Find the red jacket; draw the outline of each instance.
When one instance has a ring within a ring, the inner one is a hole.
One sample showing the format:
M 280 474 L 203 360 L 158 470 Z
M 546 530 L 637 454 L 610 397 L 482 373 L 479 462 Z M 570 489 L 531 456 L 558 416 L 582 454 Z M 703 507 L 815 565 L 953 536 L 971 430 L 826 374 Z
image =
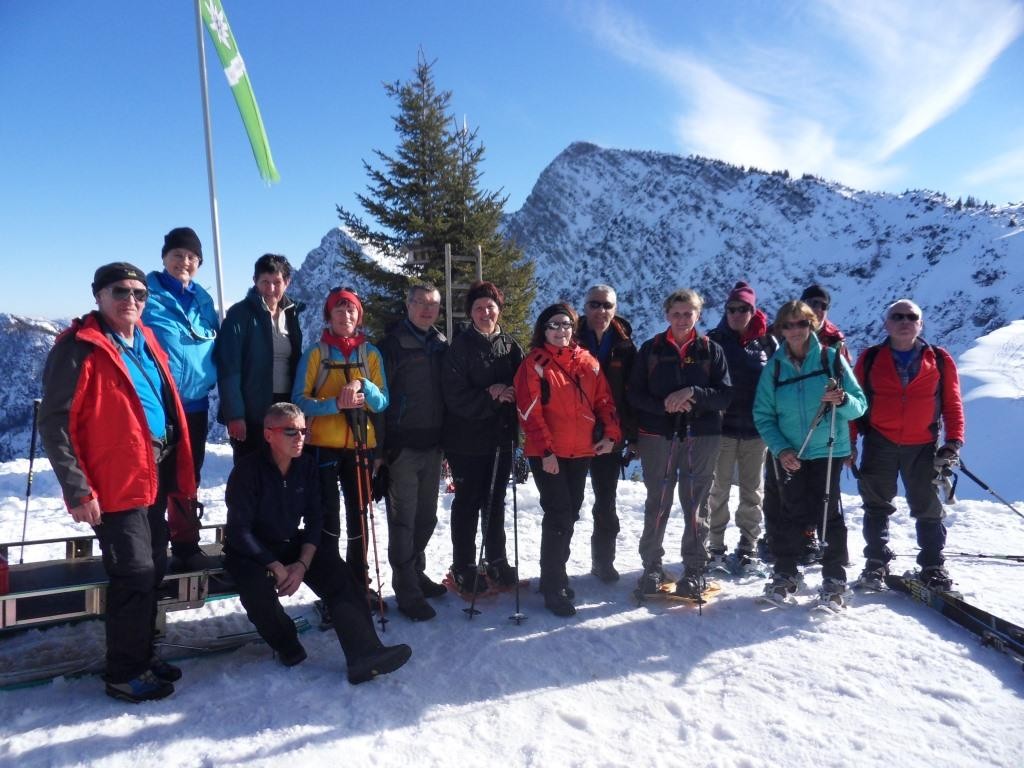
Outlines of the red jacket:
M 957 370 L 952 357 L 944 350 L 928 346 L 922 349 L 919 373 L 903 388 L 888 343 L 881 344 L 870 369 L 870 387 L 864 380 L 864 368 L 868 349 L 859 356 L 855 369 L 855 375 L 866 391 L 871 391 L 867 416 L 871 429 L 877 430 L 887 439 L 899 445 L 921 445 L 935 441 L 938 416 L 942 416 L 946 440 L 964 441 L 964 417 Z M 941 413 L 937 391 L 940 379 L 935 354 L 944 355 L 942 381 Z
M 545 344 L 543 348 L 532 349 L 522 363 L 513 379 L 519 416 L 526 436 L 524 452 L 527 456 L 540 457 L 549 452 L 562 458 L 594 457 L 593 430 L 598 420 L 604 425 L 604 436 L 618 442 L 623 438 L 610 389 L 597 361 L 590 353 L 575 344 L 564 349 Z
M 158 478 L 151 437 L 144 410 L 122 356 L 102 330 L 96 312 L 76 321 L 58 338 L 48 358 L 44 375 L 44 394 L 39 423 L 40 433 L 69 509 L 95 497 L 104 513 L 124 511 L 153 504 L 157 498 Z M 172 392 L 178 429 L 176 456 L 176 488 L 170 489 L 176 497 L 195 498 L 196 489 L 188 431 L 180 399 L 169 370 L 167 356 L 149 329 L 138 323 L 160 372 L 163 383 Z M 169 504 L 172 540 L 182 540 L 179 504 Z

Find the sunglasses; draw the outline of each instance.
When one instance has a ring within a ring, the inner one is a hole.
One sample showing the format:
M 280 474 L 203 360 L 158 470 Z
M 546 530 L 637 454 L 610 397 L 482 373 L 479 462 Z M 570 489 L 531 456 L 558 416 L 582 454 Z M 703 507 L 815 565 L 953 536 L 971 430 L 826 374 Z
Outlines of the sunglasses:
M 810 299 L 805 302 L 813 309 L 823 311 L 827 311 L 829 308 L 829 303 L 819 299 Z
M 745 304 L 741 305 L 727 306 L 726 309 L 729 314 L 744 314 L 752 312 L 752 308 Z
M 592 310 L 604 309 L 605 310 L 614 310 L 615 304 L 611 302 L 605 301 L 590 300 L 587 303 L 588 308 Z
M 130 288 L 122 286 L 112 286 L 110 289 L 110 294 L 115 301 L 126 301 L 129 297 L 133 297 L 137 303 L 144 303 L 147 299 L 149 295 L 149 291 L 144 288 Z
M 189 263 L 194 263 L 198 264 L 200 261 L 200 256 L 190 253 L 179 252 L 172 252 L 168 254 L 171 258 Z
M 573 324 L 569 321 L 560 321 L 556 322 L 550 322 L 545 325 L 545 328 L 549 330 L 572 330 Z
M 308 434 L 308 427 L 299 428 L 293 427 L 268 427 L 267 429 L 271 431 L 280 431 L 285 437 L 293 438 L 300 435 L 304 437 Z
M 916 322 L 921 318 L 917 313 L 909 312 L 904 313 L 900 312 L 893 312 L 889 314 L 888 319 L 897 322 L 908 320 L 906 321 Z
M 806 319 L 796 320 L 797 321 L 784 322 L 780 324 L 780 329 L 784 331 L 798 328 L 802 329 L 810 327 L 810 321 Z

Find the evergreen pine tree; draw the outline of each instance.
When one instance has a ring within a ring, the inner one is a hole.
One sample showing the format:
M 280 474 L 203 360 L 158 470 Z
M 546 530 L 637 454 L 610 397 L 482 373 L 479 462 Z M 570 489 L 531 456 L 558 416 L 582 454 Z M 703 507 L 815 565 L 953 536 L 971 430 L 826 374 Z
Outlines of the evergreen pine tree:
M 484 278 L 497 284 L 508 298 L 501 325 L 521 339 L 528 335 L 527 318 L 536 290 L 532 263 L 526 262 L 521 251 L 497 231 L 507 196 L 480 188 L 480 167 L 485 152 L 476 132 L 458 124 L 450 112 L 451 91 L 437 91 L 433 76 L 433 62 L 427 62 L 421 52 L 411 81 L 385 84 L 385 92 L 398 103 L 399 110 L 394 120 L 398 143 L 393 155 L 374 149 L 380 169 L 363 162 L 369 181 L 366 194 L 356 196 L 365 213 L 374 221 L 373 225 L 338 205 L 339 218 L 355 240 L 378 252 L 399 268 L 392 272 L 353 249 L 342 254 L 344 267 L 371 287 L 363 299 L 369 329 L 378 335 L 390 322 L 404 314 L 404 295 L 411 282 L 433 282 L 444 296 L 444 247 L 450 244 L 453 255 L 474 255 L 478 244 L 482 249 Z M 452 283 L 465 285 L 475 279 L 475 264 L 454 263 Z M 453 291 L 454 309 L 462 310 L 462 292 Z M 439 322 L 443 329 L 448 308 L 444 308 Z

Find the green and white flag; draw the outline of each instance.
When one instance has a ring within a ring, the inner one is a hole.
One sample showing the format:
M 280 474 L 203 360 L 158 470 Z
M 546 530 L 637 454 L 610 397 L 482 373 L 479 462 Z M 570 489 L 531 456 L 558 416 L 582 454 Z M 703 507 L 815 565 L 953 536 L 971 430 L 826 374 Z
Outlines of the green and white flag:
M 279 181 L 280 177 L 273 161 L 267 137 L 246 69 L 220 0 L 201 0 L 201 12 L 203 21 L 210 35 L 241 114 L 261 176 L 267 182 Z

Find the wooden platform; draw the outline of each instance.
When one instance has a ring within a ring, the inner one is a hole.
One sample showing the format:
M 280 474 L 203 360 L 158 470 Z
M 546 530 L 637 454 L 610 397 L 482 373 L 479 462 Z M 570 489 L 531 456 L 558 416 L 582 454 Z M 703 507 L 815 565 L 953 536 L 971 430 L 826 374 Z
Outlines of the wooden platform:
M 50 539 L 25 542 L 24 547 L 65 543 L 65 557 L 60 559 L 9 565 L 9 593 L 0 595 L 0 635 L 8 632 L 102 616 L 105 611 L 106 588 L 108 581 L 100 556 L 93 553 L 94 536 L 76 536 L 65 539 Z M 203 526 L 216 531 L 216 543 L 201 546 L 207 562 L 202 569 L 180 573 L 169 573 L 164 579 L 158 604 L 158 629 L 164 628 L 167 611 L 200 608 L 209 598 L 235 595 L 221 564 L 222 530 L 221 526 Z M 11 551 L 22 546 L 21 542 L 0 544 L 0 553 L 8 557 Z

